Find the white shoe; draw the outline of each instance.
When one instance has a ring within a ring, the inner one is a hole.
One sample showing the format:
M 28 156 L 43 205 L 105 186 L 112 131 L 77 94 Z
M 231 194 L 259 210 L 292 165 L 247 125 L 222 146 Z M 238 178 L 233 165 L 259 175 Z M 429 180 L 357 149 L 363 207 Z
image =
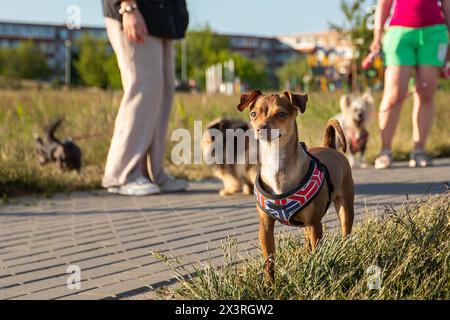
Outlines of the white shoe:
M 389 150 L 383 150 L 380 154 L 375 160 L 375 164 L 374 165 L 375 169 L 386 169 L 390 167 L 391 167 L 393 161 L 392 152 Z
M 410 153 L 409 167 L 413 168 L 418 167 L 428 167 L 433 165 L 433 159 L 429 156 L 425 154 L 423 150 L 415 150 Z
M 107 187 L 107 192 L 113 194 L 119 194 L 120 187 L 109 187 L 108 189 Z
M 186 190 L 188 186 L 188 182 L 186 180 L 182 179 L 176 179 L 173 177 L 169 175 L 169 177 L 160 187 L 161 191 L 164 192 L 175 192 L 182 191 Z
M 139 177 L 134 180 L 123 185 L 118 188 L 108 188 L 108 192 L 122 195 L 133 196 L 141 196 L 157 194 L 161 192 L 160 188 L 156 184 L 149 182 L 151 181 L 144 177 Z

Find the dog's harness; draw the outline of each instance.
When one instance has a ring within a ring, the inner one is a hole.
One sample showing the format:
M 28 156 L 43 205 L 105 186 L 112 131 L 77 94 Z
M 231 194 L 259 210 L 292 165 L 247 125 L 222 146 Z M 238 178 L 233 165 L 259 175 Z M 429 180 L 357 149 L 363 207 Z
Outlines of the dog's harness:
M 294 217 L 311 203 L 320 191 L 326 181 L 328 189 L 328 200 L 325 212 L 327 211 L 331 203 L 331 195 L 334 190 L 334 186 L 331 181 L 327 167 L 323 164 L 315 157 L 308 152 L 305 144 L 301 141 L 301 145 L 307 154 L 311 157 L 311 161 L 307 173 L 298 186 L 293 190 L 284 194 L 278 195 L 271 195 L 262 188 L 261 183 L 260 172 L 257 174 L 254 191 L 257 203 L 260 208 L 269 215 L 283 224 L 298 227 L 303 225 L 293 220 Z
M 355 134 L 354 130 L 348 129 L 347 132 L 350 142 L 350 150 L 353 154 L 358 152 L 362 152 L 365 150 L 367 143 L 369 135 L 368 131 L 366 129 L 362 129 L 360 133 L 359 137 Z

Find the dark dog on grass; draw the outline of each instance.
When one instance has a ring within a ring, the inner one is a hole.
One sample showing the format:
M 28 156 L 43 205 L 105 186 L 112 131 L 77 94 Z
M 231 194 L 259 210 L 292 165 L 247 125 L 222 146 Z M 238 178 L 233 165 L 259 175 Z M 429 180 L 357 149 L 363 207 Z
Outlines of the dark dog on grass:
M 45 136 L 43 140 L 41 137 L 36 137 L 37 147 L 36 153 L 40 164 L 44 165 L 50 162 L 56 162 L 62 171 L 76 170 L 79 174 L 81 167 L 81 156 L 82 156 L 80 148 L 70 139 L 68 139 L 61 141 L 54 136 L 54 133 L 61 124 L 63 120 L 61 119 L 57 119 L 45 129 Z

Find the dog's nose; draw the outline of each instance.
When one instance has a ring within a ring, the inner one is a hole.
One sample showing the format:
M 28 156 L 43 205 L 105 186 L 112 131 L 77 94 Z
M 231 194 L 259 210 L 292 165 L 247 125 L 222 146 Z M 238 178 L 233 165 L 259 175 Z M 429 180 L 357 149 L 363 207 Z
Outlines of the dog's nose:
M 266 130 L 268 132 L 270 129 L 270 127 L 265 123 L 263 124 L 257 129 L 258 133 L 259 133 L 264 130 Z

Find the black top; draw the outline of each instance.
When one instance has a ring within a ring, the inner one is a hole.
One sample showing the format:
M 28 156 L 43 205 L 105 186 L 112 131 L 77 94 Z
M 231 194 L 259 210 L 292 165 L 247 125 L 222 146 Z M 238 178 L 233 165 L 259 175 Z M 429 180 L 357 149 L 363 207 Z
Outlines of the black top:
M 136 0 L 140 11 L 146 23 L 148 31 L 152 35 L 163 38 L 183 38 L 189 21 L 186 2 L 185 0 Z M 121 0 L 102 0 L 104 16 L 120 21 L 122 21 L 122 18 L 119 12 Z
M 121 17 L 119 13 L 120 4 L 121 0 L 102 0 L 103 4 L 103 12 L 105 17 L 107 17 L 115 19 L 121 21 Z

